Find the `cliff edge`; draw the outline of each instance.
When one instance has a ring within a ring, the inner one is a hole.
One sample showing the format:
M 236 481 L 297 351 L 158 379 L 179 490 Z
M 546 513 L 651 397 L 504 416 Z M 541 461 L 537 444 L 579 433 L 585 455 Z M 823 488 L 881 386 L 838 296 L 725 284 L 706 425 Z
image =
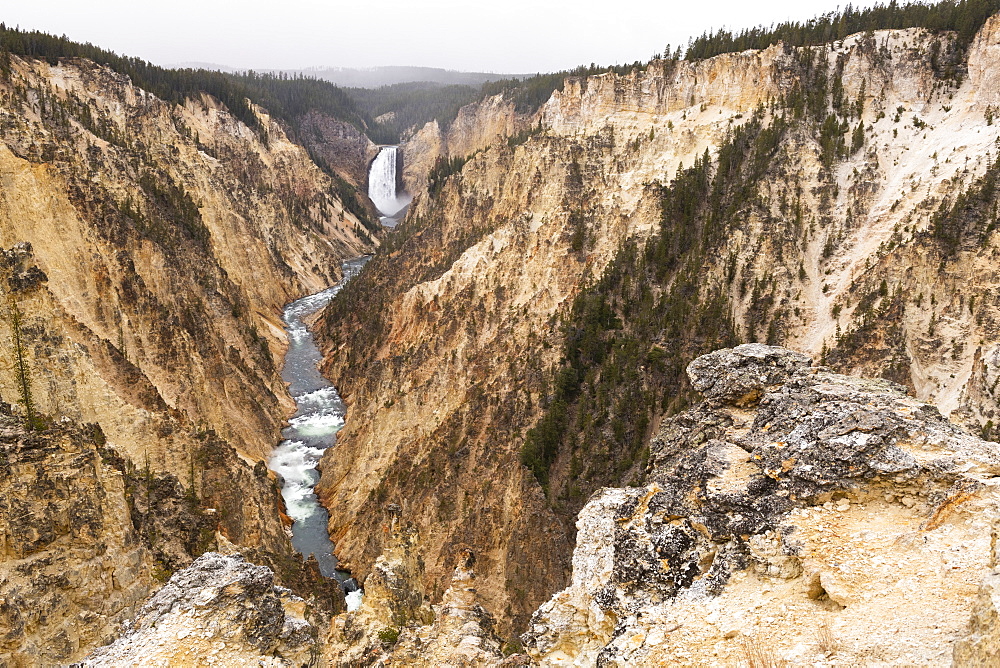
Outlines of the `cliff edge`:
M 807 356 L 777 347 L 751 343 L 699 357 L 687 367 L 691 382 L 705 397 L 700 405 L 664 423 L 652 443 L 647 486 L 600 490 L 580 513 L 571 585 L 538 609 L 523 640 L 533 657 L 544 665 L 615 666 L 670 665 L 777 665 L 781 662 L 816 665 L 987 665 L 998 641 L 994 603 L 1000 447 L 968 434 L 891 382 L 843 376 L 813 365 Z

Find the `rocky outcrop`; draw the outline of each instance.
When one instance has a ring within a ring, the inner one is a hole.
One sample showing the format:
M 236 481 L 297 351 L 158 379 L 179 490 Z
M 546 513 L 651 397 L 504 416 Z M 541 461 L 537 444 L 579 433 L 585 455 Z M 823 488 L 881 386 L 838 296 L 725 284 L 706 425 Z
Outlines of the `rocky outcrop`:
M 404 140 L 401 145 L 403 160 L 402 178 L 405 189 L 411 193 L 420 193 L 426 189 L 428 174 L 439 160 L 464 159 L 528 128 L 535 122 L 533 115 L 518 113 L 514 103 L 502 95 L 495 95 L 461 108 L 453 121 L 444 127 L 435 120 L 426 124 Z
M 366 186 L 369 165 L 378 152 L 377 146 L 365 135 L 353 125 L 314 110 L 297 120 L 298 140 L 309 149 L 313 156 L 335 169 L 356 186 Z
M 449 588 L 445 591 L 440 604 L 433 606 L 434 622 L 426 627 L 409 626 L 403 629 L 391 653 L 390 664 L 426 667 L 496 666 L 504 663 L 502 640 L 495 634 L 493 617 L 477 601 L 474 565 L 476 556 L 469 550 L 465 550 L 460 556 Z
M 317 652 L 314 629 L 305 619 L 305 601 L 293 595 L 290 590 L 275 586 L 273 571 L 250 563 L 238 555 L 227 556 L 209 551 L 188 567 L 174 574 L 166 584 L 142 606 L 137 616 L 125 625 L 121 636 L 112 644 L 101 648 L 81 662 L 80 666 L 188 666 L 217 665 L 295 666 L 312 665 Z
M 785 349 L 751 344 L 702 356 L 687 368 L 693 384 L 706 389 L 709 399 L 664 424 L 653 441 L 647 486 L 602 490 L 580 513 L 572 584 L 537 611 L 523 640 L 533 657 L 545 665 L 728 665 L 757 658 L 798 663 L 943 665 L 954 659 L 960 665 L 977 665 L 988 656 L 996 632 L 991 590 L 996 559 L 994 541 L 1000 498 L 995 482 L 1000 468 L 1000 446 L 973 437 L 887 381 L 847 377 L 809 364 L 808 358 Z
M 758 403 L 764 391 L 770 386 L 783 383 L 793 372 L 811 363 L 810 358 L 803 354 L 789 353 L 776 355 L 770 347 L 745 346 L 731 350 L 724 350 L 697 358 L 688 367 L 688 374 L 694 389 L 707 399 L 725 402 L 738 406 L 746 406 Z
M 502 642 L 495 632 L 493 616 L 480 605 L 475 585 L 475 554 L 469 549 L 461 552 L 449 586 L 439 605 L 428 605 L 424 591 L 424 568 L 420 535 L 410 522 L 402 522 L 400 506 L 392 504 L 388 507 L 387 544 L 364 583 L 364 594 L 360 609 L 335 617 L 323 653 L 331 665 L 348 667 L 359 666 L 494 666 L 503 663 Z
M 325 642 L 324 655 L 331 665 L 349 667 L 385 664 L 388 652 L 405 626 L 429 624 L 433 618 L 433 613 L 425 600 L 423 579 L 424 567 L 418 532 L 410 522 L 402 522 L 400 506 L 392 504 L 387 509 L 388 517 L 382 532 L 385 538 L 384 548 L 364 582 L 362 605 L 359 609 L 349 612 L 334 619 Z

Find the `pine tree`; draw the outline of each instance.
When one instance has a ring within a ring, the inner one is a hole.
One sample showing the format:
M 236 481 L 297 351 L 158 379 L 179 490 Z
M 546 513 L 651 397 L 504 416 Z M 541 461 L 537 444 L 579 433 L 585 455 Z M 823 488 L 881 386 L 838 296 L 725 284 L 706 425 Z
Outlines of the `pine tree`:
M 24 337 L 22 326 L 22 316 L 13 295 L 9 295 L 8 300 L 14 357 L 14 366 L 15 378 L 21 403 L 25 411 L 25 425 L 28 430 L 33 430 L 39 426 L 35 410 L 35 406 L 31 389 L 30 368 L 25 354 Z

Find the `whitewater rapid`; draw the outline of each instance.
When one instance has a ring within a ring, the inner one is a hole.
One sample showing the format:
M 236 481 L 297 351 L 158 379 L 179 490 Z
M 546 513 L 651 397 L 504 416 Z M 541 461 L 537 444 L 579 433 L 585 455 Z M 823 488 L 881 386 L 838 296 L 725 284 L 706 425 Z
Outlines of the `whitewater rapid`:
M 298 407 L 282 434 L 284 440 L 273 450 L 268 462 L 270 469 L 281 476 L 283 497 L 288 515 L 293 519 L 292 546 L 304 556 L 314 555 L 323 575 L 343 581 L 350 575 L 339 571 L 328 531 L 328 513 L 318 500 L 314 488 L 320 477 L 317 466 L 324 451 L 335 443 L 335 435 L 343 427 L 346 408 L 335 387 L 319 373 L 322 356 L 304 320 L 325 306 L 364 265 L 369 257 L 351 259 L 343 264 L 343 280 L 330 288 L 288 304 L 283 313 L 289 345 L 281 375 Z M 360 604 L 360 591 L 348 592 L 349 609 Z

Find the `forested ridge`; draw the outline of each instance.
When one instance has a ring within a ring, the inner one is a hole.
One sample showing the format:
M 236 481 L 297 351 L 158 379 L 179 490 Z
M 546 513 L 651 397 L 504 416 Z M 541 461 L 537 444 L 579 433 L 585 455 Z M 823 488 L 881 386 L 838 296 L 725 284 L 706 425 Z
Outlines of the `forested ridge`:
M 959 51 L 963 51 L 986 20 L 1000 10 L 1000 0 L 947 0 L 934 4 L 914 3 L 900 4 L 893 0 L 888 4 L 858 10 L 849 5 L 844 10 L 827 13 L 806 22 L 785 22 L 767 28 L 757 27 L 734 33 L 723 29 L 706 33 L 690 42 L 685 54 L 685 60 L 701 60 L 725 53 L 766 48 L 779 42 L 798 47 L 819 45 L 843 39 L 852 34 L 876 30 L 921 27 L 935 32 L 953 31 L 957 33 Z M 650 64 L 637 61 L 630 64 L 603 66 L 593 63 L 572 69 L 520 79 L 504 79 L 485 83 L 478 90 L 468 86 L 427 87 L 407 84 L 372 90 L 352 89 L 349 93 L 372 118 L 391 111 L 396 118 L 372 127 L 373 139 L 382 143 L 397 143 L 407 129 L 435 119 L 445 128 L 453 121 L 462 106 L 502 93 L 513 101 L 517 112 L 523 114 L 534 114 L 557 89 L 561 91 L 567 78 L 610 73 L 624 75 L 634 71 L 644 71 Z M 661 57 L 674 61 L 680 58 L 680 50 L 672 51 L 668 45 Z M 653 60 L 660 59 L 662 54 L 655 54 Z
M 479 88 L 468 85 L 444 85 L 427 82 L 411 82 L 373 88 L 351 88 L 345 89 L 359 109 L 369 118 L 374 119 L 367 134 L 376 144 L 397 144 L 407 129 L 419 127 L 435 119 L 446 125 L 456 118 L 461 107 L 477 100 L 479 96 Z
M 579 77 L 610 72 L 625 74 L 636 69 L 643 70 L 647 65 L 638 62 L 627 65 L 606 67 L 593 64 L 553 73 L 539 74 L 526 78 L 511 78 L 487 82 L 478 87 L 463 85 L 444 86 L 427 82 L 398 84 L 371 89 L 353 88 L 346 90 L 366 118 L 372 119 L 368 134 L 376 143 L 389 144 L 401 142 L 410 129 L 418 129 L 428 122 L 436 121 L 444 128 L 449 127 L 463 106 L 502 94 L 513 102 L 518 113 L 528 115 L 535 113 L 551 96 L 555 90 L 562 90 L 566 77 Z
M 0 23 L 0 66 L 9 67 L 9 54 L 43 59 L 55 66 L 60 59 L 81 58 L 90 60 L 129 77 L 135 85 L 166 101 L 177 103 L 205 92 L 221 101 L 233 114 L 248 126 L 261 133 L 261 127 L 247 100 L 264 107 L 273 116 L 294 127 L 298 118 L 310 110 L 320 111 L 347 122 L 364 132 L 368 124 L 350 96 L 331 83 L 313 78 L 252 72 L 227 73 L 202 69 L 171 69 L 158 66 L 139 58 L 120 55 L 89 43 L 82 43 L 36 31 L 23 31 Z
M 957 31 L 959 45 L 965 48 L 988 18 L 1000 10 L 1000 0 L 944 0 L 935 4 L 915 3 L 900 4 L 893 0 L 888 5 L 879 4 L 869 8 L 857 9 L 848 4 L 844 10 L 827 13 L 805 22 L 784 22 L 767 28 L 760 26 L 734 33 L 724 29 L 706 33 L 691 41 L 685 56 L 687 60 L 701 60 L 725 53 L 764 49 L 780 42 L 795 47 L 820 45 L 843 39 L 852 34 L 887 29 L 924 28 L 933 32 Z
M 850 6 L 805 22 L 784 22 L 767 28 L 760 26 L 734 33 L 724 29 L 705 33 L 691 41 L 684 55 L 686 60 L 700 60 L 726 53 L 766 48 L 779 42 L 798 47 L 820 45 L 843 39 L 852 34 L 876 30 L 921 27 L 935 32 L 952 31 L 957 32 L 959 57 L 986 19 L 1000 10 L 1000 0 L 944 0 L 935 4 L 914 3 L 900 4 L 893 0 L 889 3 L 859 10 Z M 524 78 L 505 79 L 488 82 L 477 88 L 469 86 L 435 86 L 428 84 L 402 84 L 374 89 L 350 89 L 349 94 L 370 119 L 392 112 L 392 117 L 372 125 L 369 135 L 378 143 L 398 143 L 408 130 L 435 119 L 445 128 L 455 119 L 461 107 L 501 93 L 512 100 L 518 113 L 529 115 L 534 113 L 558 90 L 562 90 L 567 78 L 610 73 L 621 75 L 645 70 L 651 62 L 662 58 L 675 61 L 681 59 L 681 49 L 672 50 L 668 44 L 663 54 L 655 54 L 650 62 L 603 66 L 593 63 L 572 69 Z
M 488 82 L 479 87 L 418 82 L 371 88 L 344 89 L 326 81 L 302 75 L 263 74 L 254 72 L 226 73 L 202 69 L 167 69 L 134 57 L 122 56 L 88 43 L 82 43 L 36 31 L 23 31 L 0 24 L 0 52 L 45 59 L 54 64 L 61 58 L 84 57 L 130 77 L 136 85 L 168 101 L 176 102 L 203 92 L 219 99 L 245 124 L 259 130 L 257 120 L 247 104 L 247 99 L 266 108 L 270 114 L 295 128 L 295 120 L 309 110 L 318 110 L 352 124 L 377 143 L 398 143 L 408 131 L 435 119 L 444 127 L 449 126 L 462 106 L 502 93 L 513 101 L 519 114 L 533 114 L 557 90 L 561 90 L 566 79 L 612 72 L 620 75 L 647 68 L 649 62 L 602 66 L 593 63 L 570 70 Z M 900 4 L 895 1 L 860 10 L 850 6 L 805 22 L 785 22 L 767 27 L 759 26 L 736 33 L 723 29 L 706 33 L 690 41 L 684 57 L 688 60 L 699 60 L 730 52 L 765 48 L 779 42 L 798 47 L 823 44 L 865 31 L 922 27 L 932 31 L 955 31 L 962 51 L 988 17 L 1000 10 L 1000 0 L 944 0 L 935 4 L 914 3 Z M 681 58 L 679 49 L 672 53 L 669 45 L 661 57 L 674 60 Z
M 547 491 L 555 505 L 578 502 L 590 494 L 589 485 L 610 483 L 631 470 L 644 469 L 649 427 L 656 416 L 685 408 L 690 394 L 683 368 L 696 355 L 740 342 L 742 336 L 732 320 L 727 286 L 702 287 L 706 267 L 713 265 L 729 230 L 752 211 L 764 215 L 756 193 L 791 122 L 784 114 L 770 121 L 763 107 L 746 123 L 732 130 L 720 148 L 717 162 L 706 153 L 690 167 L 682 170 L 661 191 L 661 218 L 658 232 L 646 243 L 627 242 L 598 281 L 580 292 L 563 322 L 562 363 L 554 373 L 541 420 L 527 433 L 520 457 Z M 569 468 L 554 487 L 551 472 L 557 458 L 569 456 Z M 603 452 L 590 452 L 597 443 Z
M 511 97 L 520 113 L 534 113 L 569 76 L 583 76 L 612 71 L 620 73 L 643 67 L 640 63 L 624 66 L 603 67 L 594 65 L 522 79 L 508 79 L 485 83 L 480 87 L 461 85 L 444 86 L 422 82 L 399 84 L 372 89 L 344 89 L 326 81 L 303 75 L 260 73 L 252 71 L 229 73 L 204 69 L 170 69 L 153 64 L 140 58 L 120 55 L 89 43 L 83 43 L 37 31 L 27 31 L 0 24 L 0 66 L 8 67 L 9 54 L 43 59 L 55 66 L 61 59 L 84 58 L 128 76 L 135 85 L 166 101 L 178 103 L 202 93 L 215 97 L 246 125 L 261 133 L 262 129 L 248 102 L 259 105 L 294 130 L 302 116 L 313 109 L 352 124 L 376 143 L 385 144 L 398 143 L 406 131 L 436 119 L 445 128 L 456 118 L 462 106 L 502 93 Z

